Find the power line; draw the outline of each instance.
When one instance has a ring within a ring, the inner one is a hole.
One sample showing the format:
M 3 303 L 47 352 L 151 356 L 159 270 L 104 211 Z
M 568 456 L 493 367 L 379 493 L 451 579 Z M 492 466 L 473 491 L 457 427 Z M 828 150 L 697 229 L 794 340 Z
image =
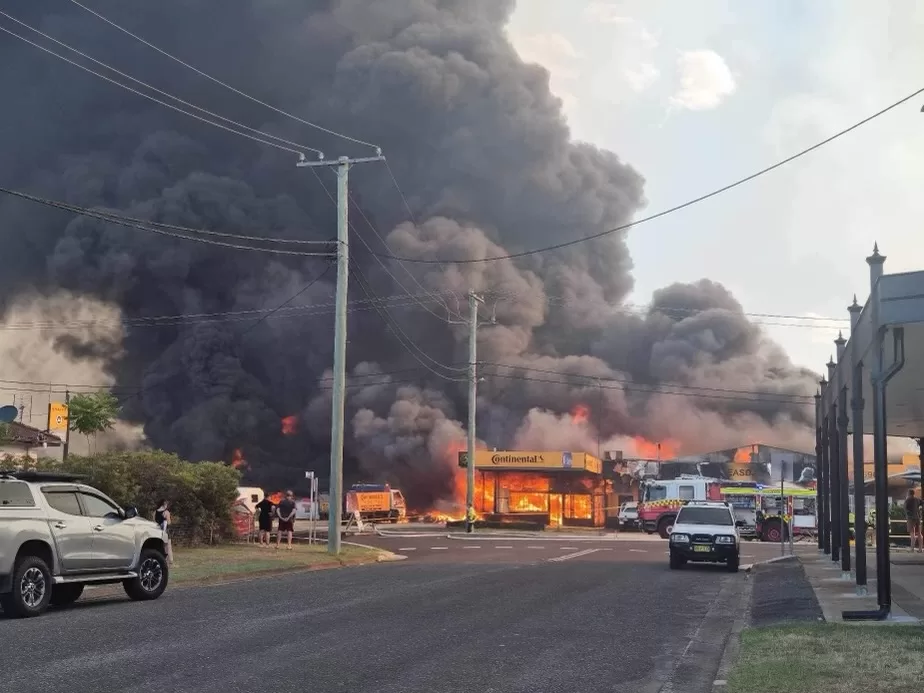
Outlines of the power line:
M 272 313 L 274 309 L 251 309 L 247 310 L 181 314 L 131 318 L 118 321 L 85 320 L 81 321 L 40 321 L 0 324 L 0 330 L 22 330 L 89 327 L 172 327 L 203 323 L 247 321 L 266 313 Z M 286 314 L 273 317 L 310 317 L 332 313 L 333 303 L 293 306 L 278 311 Z M 375 300 L 386 303 L 392 308 L 419 307 L 418 299 L 422 296 L 415 296 L 411 301 L 407 295 L 394 295 Z M 354 307 L 347 309 L 349 313 L 372 310 L 369 299 L 354 299 L 349 302 Z
M 332 260 L 328 260 L 324 270 L 308 282 L 297 292 L 278 305 L 267 314 L 258 319 L 255 323 L 239 333 L 235 337 L 240 338 L 247 334 L 268 317 L 277 311 L 282 309 L 292 301 L 304 293 L 320 281 L 330 270 L 333 264 Z M 127 398 L 123 404 L 134 398 L 161 386 L 178 378 L 187 377 L 187 373 L 181 371 L 166 377 L 150 385 L 142 385 L 139 390 Z
M 357 238 L 372 255 L 376 261 L 400 288 L 410 295 L 410 291 L 405 287 L 389 269 L 385 263 L 373 252 L 371 247 L 357 230 L 354 225 L 352 219 L 348 218 L 349 227 Z M 320 176 L 314 168 L 310 168 L 316 180 L 332 203 L 336 206 L 337 202 L 327 188 Z M 354 204 L 386 248 L 387 245 L 378 232 L 365 215 L 361 208 L 353 202 L 352 195 L 348 193 L 348 200 Z M 420 305 L 429 313 L 440 320 L 447 321 L 447 319 L 437 313 L 421 303 Z M 426 292 L 427 290 L 410 272 L 403 264 L 399 263 L 417 284 L 422 289 Z M 441 302 L 449 313 L 451 312 L 445 302 Z
M 334 131 L 290 113 L 252 96 L 209 74 L 162 49 L 104 16 L 98 12 L 75 0 L 69 1 L 115 28 L 168 58 L 189 69 L 203 77 L 249 100 L 282 115 L 322 132 L 351 142 L 378 150 L 377 146 L 359 139 Z M 313 150 L 320 154 L 319 150 Z
M 66 49 L 92 62 L 152 91 L 205 114 L 257 134 L 297 148 L 309 151 L 313 151 L 320 154 L 320 150 L 270 134 L 230 119 L 198 106 L 130 75 L 77 49 L 70 45 L 55 38 L 0 10 L 1 15 Z
M 743 390 L 727 388 L 691 385 L 679 383 L 640 383 L 628 378 L 609 375 L 600 377 L 539 368 L 522 365 L 487 362 L 480 362 L 480 365 L 493 367 L 555 375 L 589 381 L 591 385 L 597 382 L 611 382 L 620 383 L 630 388 L 644 387 L 671 388 L 681 388 L 685 390 L 750 395 L 764 397 L 777 397 L 798 399 L 808 403 L 815 401 L 813 395 L 788 394 L 765 391 Z
M 114 224 L 179 239 L 210 245 L 240 250 L 304 257 L 329 257 L 333 254 L 329 252 L 310 252 L 277 248 L 264 248 L 230 243 L 171 232 L 142 220 L 134 221 L 129 221 L 130 218 L 108 212 L 91 210 L 91 209 L 36 196 L 0 187 L 0 193 L 9 195 L 47 206 L 68 211 L 83 216 L 93 218 Z
M 620 232 L 660 218 L 692 206 L 729 191 L 788 164 L 834 141 L 924 93 L 924 88 L 921 88 L 869 116 L 815 144 L 743 178 L 737 180 L 713 191 L 649 216 L 600 232 L 568 241 L 534 249 L 485 258 L 473 259 L 460 258 L 454 259 L 443 258 L 433 259 L 423 259 L 382 254 L 383 258 L 421 264 L 470 264 L 514 259 L 557 250 L 583 243 Z
M 71 210 L 89 211 L 95 214 L 102 213 L 110 217 L 126 221 L 184 233 L 195 234 L 239 240 L 247 240 L 271 243 L 298 245 L 335 245 L 337 241 L 331 240 L 324 241 L 301 239 L 291 239 L 244 235 L 183 226 L 133 217 L 113 212 L 92 210 L 69 203 L 47 199 L 0 187 L 0 193 L 8 194 L 35 202 Z
M 432 357 L 414 343 L 413 341 L 386 311 L 381 310 L 377 304 L 373 303 L 374 308 L 386 324 L 389 329 L 395 336 L 409 354 L 423 366 L 432 373 L 443 379 L 456 382 L 460 382 L 464 379 L 451 377 L 439 372 L 425 362 L 421 357 L 429 361 L 437 367 L 450 371 L 463 372 L 465 368 L 455 367 L 444 364 Z M 365 278 L 361 270 L 352 262 L 353 266 L 351 272 L 365 295 L 369 298 L 374 298 L 371 289 L 367 288 Z
M 795 404 L 807 406 L 806 402 L 799 401 L 785 397 L 766 397 L 762 396 L 750 397 L 666 390 L 632 384 L 612 385 L 587 383 L 587 387 L 634 392 L 643 392 L 651 394 L 658 394 L 715 400 L 737 401 L 755 404 L 767 403 L 778 404 Z M 505 379 L 563 385 L 569 385 L 566 381 L 545 379 L 531 376 L 522 376 L 511 374 L 488 373 L 488 377 L 496 377 Z
M 128 91 L 178 112 L 210 125 L 272 147 L 304 157 L 304 152 L 272 141 L 260 138 L 218 123 L 181 108 L 131 87 L 83 65 L 26 38 L 0 25 L 0 30 L 68 63 L 97 77 Z M 319 151 L 312 148 L 305 148 L 311 151 Z

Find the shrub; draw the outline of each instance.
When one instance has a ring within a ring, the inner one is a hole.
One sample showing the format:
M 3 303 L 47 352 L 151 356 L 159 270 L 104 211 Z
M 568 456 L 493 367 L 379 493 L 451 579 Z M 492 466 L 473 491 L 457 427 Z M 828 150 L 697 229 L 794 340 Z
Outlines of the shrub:
M 122 506 L 135 505 L 142 516 L 152 519 L 159 499 L 166 498 L 171 502 L 172 527 L 171 534 L 176 543 L 196 544 L 205 543 L 213 544 L 233 537 L 231 506 L 236 498 L 241 475 L 238 471 L 223 464 L 207 462 L 195 463 L 184 461 L 175 455 L 158 451 L 104 453 L 87 457 L 69 456 L 66 463 L 43 459 L 34 464 L 35 469 L 65 471 L 85 476 L 88 484 L 99 489 Z

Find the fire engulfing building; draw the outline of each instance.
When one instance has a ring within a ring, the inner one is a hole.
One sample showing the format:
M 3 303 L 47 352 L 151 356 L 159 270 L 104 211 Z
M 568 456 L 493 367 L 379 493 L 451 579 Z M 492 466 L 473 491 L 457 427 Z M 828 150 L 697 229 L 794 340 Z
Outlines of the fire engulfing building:
M 663 460 L 614 460 L 605 464 L 611 466 L 617 474 L 634 479 L 652 478 L 663 479 L 674 479 L 686 474 L 698 475 L 718 479 L 751 482 L 768 485 L 779 484 L 781 477 L 785 481 L 811 487 L 815 483 L 816 457 L 812 454 L 759 444 L 751 444 L 739 447 Z
M 601 460 L 585 452 L 551 451 L 500 451 L 478 450 L 475 456 L 475 510 L 490 521 L 522 521 L 553 526 L 577 526 L 602 527 L 605 521 L 606 494 Z M 467 466 L 467 453 L 459 452 L 459 464 L 462 468 Z

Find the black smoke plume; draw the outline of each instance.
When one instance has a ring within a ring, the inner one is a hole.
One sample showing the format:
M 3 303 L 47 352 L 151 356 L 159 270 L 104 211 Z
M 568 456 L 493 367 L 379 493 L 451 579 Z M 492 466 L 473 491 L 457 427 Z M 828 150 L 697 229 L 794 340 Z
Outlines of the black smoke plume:
M 173 54 L 261 99 L 383 148 L 414 212 L 414 222 L 381 165 L 353 169 L 354 228 L 376 251 L 386 250 L 362 216 L 378 228 L 395 254 L 421 258 L 480 258 L 559 242 L 628 222 L 645 203 L 642 176 L 614 153 L 572 140 L 545 69 L 521 62 L 504 33 L 513 0 L 167 0 L 148 4 L 93 0 L 92 7 Z M 643 315 L 621 307 L 633 284 L 624 234 L 550 253 L 481 264 L 409 266 L 418 281 L 456 311 L 469 287 L 487 293 L 498 324 L 481 329 L 480 354 L 486 365 L 480 399 L 480 436 L 489 446 L 585 444 L 600 438 L 620 446 L 621 436 L 672 437 L 688 452 L 752 441 L 805 444 L 811 408 L 785 401 L 677 396 L 657 392 L 660 383 L 812 395 L 814 376 L 800 369 L 748 319 L 729 292 L 709 280 L 663 288 Z M 0 131 L 0 180 L 3 186 L 173 224 L 280 238 L 326 240 L 334 236 L 335 214 L 327 192 L 287 154 L 204 125 L 93 77 L 4 34 L 0 39 L 0 79 L 6 95 Z M 137 396 L 124 395 L 126 418 L 141 424 L 152 444 L 197 459 L 231 459 L 233 449 L 243 449 L 253 481 L 270 486 L 293 485 L 306 468 L 327 472 L 332 315 L 326 312 L 310 316 L 282 312 L 243 335 L 246 319 L 128 328 L 120 344 L 101 343 L 106 372 L 119 387 L 146 386 Z M 7 310 L 19 296 L 69 293 L 117 306 L 124 318 L 273 308 L 324 270 L 324 260 L 258 254 L 174 240 L 4 198 L 0 203 L 0 307 Z M 346 446 L 348 479 L 389 480 L 403 486 L 418 507 L 452 494 L 452 464 L 446 452 L 464 436 L 465 384 L 439 377 L 420 367 L 368 305 L 355 304 L 349 318 L 350 383 Z M 336 155 L 366 155 L 370 150 L 317 132 L 222 89 L 64 1 L 9 0 L 5 8 L 13 15 L 137 77 L 218 113 Z M 466 359 L 466 329 L 439 319 L 448 309 L 432 302 L 435 315 L 401 306 L 389 310 L 408 340 L 446 364 Z M 379 296 L 405 292 L 354 237 L 354 261 Z M 296 305 L 330 304 L 333 273 L 297 299 Z M 606 388 L 585 380 L 559 384 L 539 369 L 597 378 Z M 385 266 L 412 294 L 422 291 L 396 262 Z M 576 423 L 567 413 L 578 403 L 592 408 L 590 423 Z M 279 418 L 299 414 L 298 434 L 283 436 Z M 351 299 L 364 299 L 354 280 Z

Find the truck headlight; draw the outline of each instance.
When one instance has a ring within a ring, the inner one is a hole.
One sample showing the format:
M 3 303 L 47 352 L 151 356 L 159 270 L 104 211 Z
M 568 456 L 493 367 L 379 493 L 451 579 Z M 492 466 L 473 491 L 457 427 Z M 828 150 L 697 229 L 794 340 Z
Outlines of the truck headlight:
M 690 537 L 686 534 L 682 534 L 672 533 L 670 536 L 671 543 L 684 544 L 688 544 L 690 541 Z
M 720 535 L 715 538 L 715 543 L 718 544 L 730 545 L 735 543 L 735 537 L 728 535 Z

